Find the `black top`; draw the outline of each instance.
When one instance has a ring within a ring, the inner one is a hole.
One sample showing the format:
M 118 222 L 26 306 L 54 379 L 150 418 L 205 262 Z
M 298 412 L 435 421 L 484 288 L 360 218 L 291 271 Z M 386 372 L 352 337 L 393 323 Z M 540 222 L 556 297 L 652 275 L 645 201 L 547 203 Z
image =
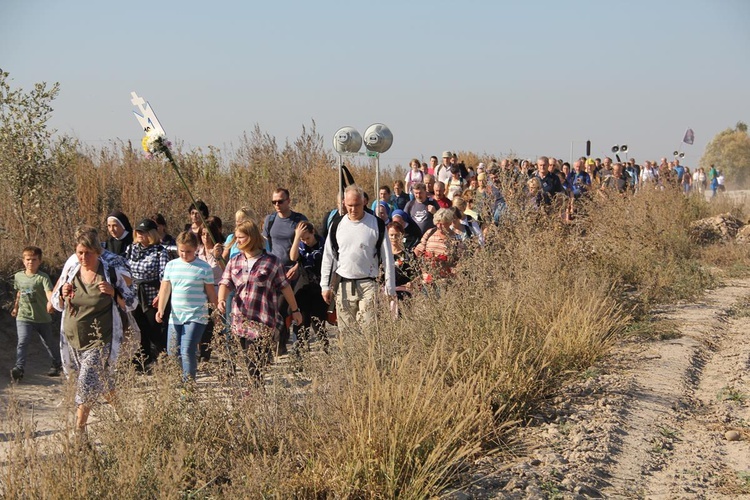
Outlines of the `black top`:
M 126 249 L 133 243 L 133 237 L 132 232 L 128 232 L 126 236 L 120 240 L 110 237 L 105 243 L 104 248 L 111 252 L 124 257 Z

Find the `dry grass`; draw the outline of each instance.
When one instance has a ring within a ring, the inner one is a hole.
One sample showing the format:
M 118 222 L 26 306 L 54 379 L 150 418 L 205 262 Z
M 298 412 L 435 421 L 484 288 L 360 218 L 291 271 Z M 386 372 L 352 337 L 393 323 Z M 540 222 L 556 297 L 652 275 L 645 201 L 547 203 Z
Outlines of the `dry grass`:
M 578 207 L 579 217 L 570 225 L 558 218 L 511 205 L 501 226 L 489 229 L 485 248 L 474 248 L 460 262 L 455 278 L 404 303 L 402 319 L 394 320 L 383 310 L 373 331 L 336 342 L 329 355 L 314 348 L 297 363 L 274 366 L 263 390 L 257 390 L 242 374 L 229 378 L 220 363 L 210 365 L 215 372 L 192 387 L 181 386 L 178 366 L 163 362 L 153 377 L 139 376 L 127 362 L 118 368 L 119 417 L 107 405 L 95 409 L 100 421 L 91 428 L 88 444 L 78 443 L 68 432 L 73 403 L 69 394 L 66 403 L 65 431 L 48 440 L 33 439 L 33 422 L 26 420 L 10 401 L 2 427 L 15 433 L 10 464 L 2 470 L 0 490 L 7 497 L 180 497 L 421 498 L 439 493 L 477 456 L 512 442 L 514 425 L 541 399 L 574 374 L 589 367 L 627 327 L 631 319 L 657 302 L 693 296 L 712 282 L 698 250 L 687 236 L 687 224 L 719 207 L 670 191 L 651 191 L 626 199 L 595 199 Z M 175 233 L 184 221 L 189 203 L 172 171 L 159 161 L 146 161 L 122 143 L 105 150 L 62 155 L 43 215 L 33 233 L 54 264 L 70 254 L 69 242 L 74 226 L 85 221 L 99 226 L 110 209 L 121 208 L 135 220 L 156 210 L 165 214 Z M 336 182 L 335 164 L 313 126 L 293 142 L 282 146 L 256 129 L 232 151 L 185 152 L 177 155 L 192 191 L 230 224 L 235 208 L 248 204 L 261 215 L 270 212 L 269 195 L 278 184 L 290 188 L 297 209 L 318 222 L 332 206 Z M 0 252 L 7 273 L 22 244 L 9 207 L 0 206 L 0 217 L 8 221 Z M 370 165 L 353 166 L 356 178 L 369 186 L 375 175 Z M 391 185 L 397 173 L 380 178 Z M 216 345 L 215 353 L 227 353 L 223 345 Z

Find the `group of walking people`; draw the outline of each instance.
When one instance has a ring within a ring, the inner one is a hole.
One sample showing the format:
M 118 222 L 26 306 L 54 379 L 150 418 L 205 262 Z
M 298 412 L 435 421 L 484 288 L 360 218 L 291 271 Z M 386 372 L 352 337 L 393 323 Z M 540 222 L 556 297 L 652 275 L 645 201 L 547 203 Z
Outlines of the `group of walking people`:
M 84 430 L 92 403 L 103 396 L 116 404 L 112 373 L 128 331 L 141 336 L 137 353 L 127 352 L 147 374 L 164 352 L 180 360 L 184 381 L 195 380 L 199 359 L 210 360 L 213 332 L 221 332 L 242 347 L 252 379 L 261 383 L 265 364 L 275 356 L 286 355 L 291 336 L 303 337 L 312 329 L 326 342 L 325 322 L 337 323 L 341 336 L 354 331 L 366 331 L 377 318 L 380 302 L 386 302 L 395 318 L 399 313 L 398 302 L 439 287 L 454 274 L 458 261 L 474 246 L 484 245 L 487 228 L 501 220 L 511 199 L 533 209 L 551 205 L 556 196 L 572 203 L 595 192 L 627 194 L 650 184 L 672 183 L 690 175 L 679 163 L 655 168 L 649 161 L 643 166 L 582 158 L 570 165 L 542 155 L 535 164 L 511 159 L 466 168 L 451 152 L 444 152 L 441 165 L 434 156 L 428 165 L 413 159 L 405 179 L 381 187 L 372 204 L 362 188 L 352 183 L 317 228 L 306 216 L 293 210 L 290 192 L 284 188 L 274 190 L 270 199 L 273 210 L 261 221 L 253 210 L 244 206 L 235 213 L 233 231 L 225 238 L 222 219 L 211 215 L 205 203 L 197 200 L 188 207 L 189 220 L 176 238 L 168 233 L 166 220 L 160 213 L 143 218 L 134 228 L 125 214 L 114 210 L 106 218 L 107 238 L 100 241 L 98 229 L 84 225 L 74 235 L 75 253 L 68 259 L 55 286 L 39 268 L 43 251 L 31 246 L 21 252 L 25 269 L 16 275 L 17 296 L 13 313 L 17 318 L 19 337 L 17 360 L 11 375 L 17 381 L 23 378 L 27 344 L 36 329 L 53 360 L 49 375 L 58 376 L 61 369 L 76 377 L 77 426 Z M 54 348 L 50 329 L 52 309 L 62 312 L 59 351 Z M 712 169 L 705 180 L 712 184 L 721 175 Z

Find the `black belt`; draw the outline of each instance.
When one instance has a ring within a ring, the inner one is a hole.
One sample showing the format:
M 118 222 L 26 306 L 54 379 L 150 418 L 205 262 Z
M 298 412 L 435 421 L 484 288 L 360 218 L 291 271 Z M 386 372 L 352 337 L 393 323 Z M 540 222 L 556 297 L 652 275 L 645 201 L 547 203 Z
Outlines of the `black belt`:
M 360 278 L 356 278 L 352 279 L 353 278 L 348 278 L 340 277 L 340 281 L 343 283 L 349 282 L 368 281 L 375 281 L 375 278 L 371 277 Z

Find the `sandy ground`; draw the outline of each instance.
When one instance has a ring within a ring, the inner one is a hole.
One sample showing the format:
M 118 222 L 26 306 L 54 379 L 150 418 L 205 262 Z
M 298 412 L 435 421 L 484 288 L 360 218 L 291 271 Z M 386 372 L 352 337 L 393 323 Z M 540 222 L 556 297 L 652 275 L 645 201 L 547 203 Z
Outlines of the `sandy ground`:
M 15 321 L 6 311 L 0 311 L 0 317 L 0 389 L 0 449 L 0 463 L 4 462 L 7 443 L 14 437 L 6 420 L 8 399 L 13 393 L 25 415 L 32 416 L 36 424 L 36 435 L 41 437 L 54 434 L 64 427 L 64 412 L 63 403 L 65 384 L 64 377 L 48 377 L 46 374 L 51 364 L 51 360 L 38 337 L 33 338 L 28 351 L 24 377 L 20 383 L 11 382 L 10 371 L 15 364 L 17 339 Z
M 750 279 L 735 280 L 707 293 L 700 302 L 673 305 L 655 312 L 657 319 L 674 326 L 660 339 L 633 337 L 619 341 L 610 354 L 543 403 L 527 425 L 519 429 L 519 442 L 512 451 L 515 458 L 481 458 L 464 474 L 456 489 L 443 496 L 455 499 L 492 498 L 750 498 Z M 50 362 L 38 338 L 32 343 L 25 377 L 21 383 L 11 383 L 9 373 L 15 358 L 15 325 L 6 313 L 0 321 L 0 344 L 7 347 L 0 352 L 0 402 L 4 412 L 11 392 L 20 403 L 24 413 L 34 417 L 39 440 L 63 430 L 67 419 L 72 418 L 72 408 L 63 407 L 64 379 L 45 376 Z M 0 417 L 0 463 L 5 463 L 5 450 L 13 436 L 5 418 Z M 737 431 L 738 441 L 727 440 L 728 431 Z
M 469 487 L 461 487 L 447 496 L 454 499 L 483 498 L 750 498 L 750 279 L 730 281 L 726 286 L 710 291 L 698 303 L 678 304 L 656 312 L 657 319 L 671 326 L 662 339 L 629 338 L 618 343 L 609 355 L 549 399 L 534 416 L 530 425 L 521 429 L 516 460 L 486 458 L 478 461 L 461 481 Z M 729 431 L 736 432 L 737 441 L 727 439 Z

